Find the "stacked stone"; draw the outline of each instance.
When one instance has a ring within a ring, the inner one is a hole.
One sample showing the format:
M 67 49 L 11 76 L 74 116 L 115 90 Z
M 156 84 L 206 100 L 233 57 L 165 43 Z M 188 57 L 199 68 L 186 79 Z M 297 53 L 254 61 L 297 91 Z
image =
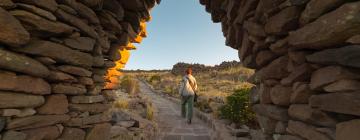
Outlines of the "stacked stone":
M 65 140 L 78 140 L 85 139 L 90 140 L 109 139 L 111 126 L 109 122 L 111 117 L 107 111 L 110 107 L 108 102 L 103 95 L 106 91 L 102 91 L 107 81 L 103 78 L 107 73 L 107 69 L 115 66 L 115 62 L 121 59 L 119 50 L 126 50 L 131 42 L 140 42 L 142 37 L 146 36 L 143 24 L 150 19 L 149 10 L 156 4 L 155 0 L 60 0 L 0 0 L 0 7 L 0 139 L 7 140 L 11 139 L 24 140 L 60 139 Z
M 334 0 L 200 0 L 200 3 L 206 6 L 206 11 L 210 12 L 214 22 L 221 22 L 227 45 L 239 51 L 239 56 L 245 66 L 257 70 L 252 82 L 258 84 L 251 94 L 251 98 L 259 123 L 262 128 L 264 135 L 261 139 L 272 140 L 272 139 L 281 140 L 360 140 L 360 70 L 360 17 L 360 1 Z

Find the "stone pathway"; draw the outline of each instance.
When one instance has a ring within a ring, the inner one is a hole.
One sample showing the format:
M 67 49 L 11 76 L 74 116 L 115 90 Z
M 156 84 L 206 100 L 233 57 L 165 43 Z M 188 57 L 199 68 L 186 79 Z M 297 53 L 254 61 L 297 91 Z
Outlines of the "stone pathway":
M 139 82 L 142 93 L 148 96 L 152 99 L 153 105 L 157 108 L 157 112 L 156 120 L 158 124 L 159 130 L 159 140 L 210 140 L 210 136 L 211 130 L 207 125 L 200 120 L 194 116 L 192 124 L 187 124 L 185 119 L 181 117 L 180 112 L 180 105 L 173 102 L 153 92 L 147 85 L 142 82 Z

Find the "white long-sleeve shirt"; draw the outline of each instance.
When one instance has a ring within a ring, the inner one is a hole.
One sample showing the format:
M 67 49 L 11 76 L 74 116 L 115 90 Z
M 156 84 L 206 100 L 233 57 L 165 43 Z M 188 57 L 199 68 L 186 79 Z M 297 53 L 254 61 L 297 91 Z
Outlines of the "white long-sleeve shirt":
M 197 90 L 197 83 L 195 78 L 191 75 L 187 75 L 185 76 L 184 76 L 180 84 L 179 91 L 179 92 L 181 96 L 185 96 L 194 95 L 196 90 Z M 195 91 L 194 92 L 191 86 L 190 81 L 194 86 Z

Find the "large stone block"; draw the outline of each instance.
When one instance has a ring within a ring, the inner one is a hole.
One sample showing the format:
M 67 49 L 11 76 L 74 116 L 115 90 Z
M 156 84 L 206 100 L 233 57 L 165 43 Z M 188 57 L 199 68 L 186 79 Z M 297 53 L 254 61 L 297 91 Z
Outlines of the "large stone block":
M 94 103 L 102 102 L 106 99 L 101 95 L 96 95 L 98 96 L 75 96 L 71 97 L 71 103 L 89 104 Z
M 55 93 L 59 94 L 74 95 L 81 95 L 86 93 L 87 91 L 84 85 L 74 84 L 62 83 L 58 83 L 60 84 L 54 84 L 50 85 L 52 86 L 52 92 Z
M 22 75 L 16 75 L 15 73 L 9 72 L 0 72 L 0 90 L 12 91 L 17 92 L 21 92 L 33 94 L 37 95 L 41 95 L 50 94 L 51 92 L 51 88 L 49 84 L 44 80 L 40 78 L 38 78 Z
M 58 71 L 50 71 L 50 74 L 46 79 L 52 82 L 64 82 L 71 83 L 78 82 L 78 78 L 77 80 L 74 76 Z
M 293 92 L 291 87 L 286 87 L 281 85 L 277 85 L 271 89 L 270 94 L 271 99 L 274 104 L 284 106 L 288 106 L 290 103 L 290 97 L 292 93 Z
M 71 111 L 88 112 L 92 114 L 101 113 L 107 111 L 109 108 L 110 110 L 111 105 L 109 104 L 71 104 L 70 103 L 69 108 Z
M 27 108 L 23 109 L 4 109 L 0 110 L 1 113 L 0 113 L 2 116 L 9 117 L 24 117 L 31 116 L 35 114 L 36 114 L 36 110 L 35 110 L 31 108 Z
M 310 0 L 305 9 L 302 13 L 300 18 L 299 21 L 301 25 L 304 25 L 315 20 L 322 15 L 336 8 L 345 2 L 344 0 Z
M 12 120 L 7 124 L 6 129 L 19 130 L 29 129 L 42 127 L 46 126 L 55 125 L 53 124 L 63 123 L 69 120 L 71 118 L 67 115 L 34 115 L 36 116 L 32 116 L 21 118 L 17 118 Z
M 108 123 L 105 123 L 101 124 L 96 124 L 89 132 L 86 137 L 86 140 L 100 140 L 98 139 L 106 140 L 110 140 L 110 138 L 111 134 L 110 136 L 111 125 Z
M 61 9 L 57 9 L 55 13 L 55 14 L 59 19 L 64 21 L 78 28 L 84 33 L 89 36 L 93 38 L 98 38 L 98 34 L 95 32 L 94 28 L 91 27 L 79 18 L 75 16 L 68 13 Z
M 1 28 L 0 33 L 0 42 L 11 46 L 18 46 L 26 44 L 30 39 L 30 35 L 21 24 L 18 20 L 9 13 L 0 7 L 0 24 Z
M 360 33 L 360 26 L 358 26 L 360 22 L 359 18 L 357 18 L 360 12 L 360 2 L 354 2 L 352 3 L 347 3 L 343 5 L 339 8 L 334 11 L 327 14 L 323 16 L 311 23 L 301 28 L 294 32 L 289 35 L 289 43 L 292 47 L 297 48 L 320 49 L 335 46 L 343 44 L 347 39 L 355 35 Z
M 26 139 L 29 140 L 43 140 L 47 139 L 50 140 L 54 140 L 58 138 L 61 134 L 62 132 L 63 126 L 59 125 L 55 126 L 50 126 L 38 128 L 33 129 L 29 129 L 21 131 L 27 135 Z
M 326 65 L 339 65 L 351 67 L 360 68 L 360 45 L 351 45 L 353 46 L 349 46 L 333 49 L 329 49 L 318 52 L 315 53 L 306 57 L 309 62 Z
M 328 136 L 320 132 L 318 132 L 314 126 L 311 126 L 304 123 L 298 121 L 294 121 L 290 120 L 288 124 L 288 126 L 287 131 L 292 134 L 301 136 L 302 137 L 307 139 L 308 140 L 330 140 L 332 139 Z
M 24 94 L 17 93 L 11 92 L 0 91 L 0 108 L 31 108 L 41 106 L 43 103 L 44 105 L 45 100 L 43 96 L 39 96 Z
M 85 53 L 75 50 L 73 50 L 65 46 L 55 43 L 49 41 L 39 40 L 33 40 L 26 46 L 27 47 L 15 49 L 17 51 L 34 55 L 37 55 L 44 56 L 52 58 L 58 62 L 62 63 L 66 63 L 78 66 L 90 67 L 92 66 L 93 58 L 90 54 Z
M 333 83 L 325 87 L 324 88 L 325 91 L 330 92 L 343 92 L 356 91 L 360 90 L 360 81 L 356 80 L 352 80 L 342 79 L 344 80 L 340 80 Z
M 335 126 L 337 122 L 336 120 L 324 112 L 317 109 L 311 108 L 309 105 L 305 104 L 294 104 L 290 106 L 288 112 L 290 117 L 299 120 L 309 123 L 322 126 L 329 127 L 335 127 Z
M 261 115 L 256 115 L 257 120 L 259 124 L 263 131 L 263 133 L 268 134 L 273 134 L 275 131 L 276 125 L 278 121 Z
M 321 68 L 314 72 L 313 73 L 311 78 L 310 87 L 312 89 L 320 89 L 325 86 L 342 79 L 360 79 L 360 74 L 358 74 L 357 75 L 356 70 L 347 69 L 343 67 L 337 66 L 330 66 L 322 68 Z
M 77 128 L 65 127 L 65 128 L 61 136 L 58 140 L 85 140 L 85 138 L 86 132 L 84 130 Z
M 295 82 L 304 82 L 309 80 L 313 71 L 313 69 L 309 64 L 305 63 L 301 65 L 294 68 L 294 69 L 289 75 L 289 76 L 281 80 L 281 84 L 286 85 L 291 85 Z
M 57 35 L 70 34 L 73 32 L 74 28 L 68 25 L 64 24 L 60 22 L 54 21 L 49 20 L 34 14 L 33 13 L 22 10 L 15 10 L 10 12 L 13 16 L 20 20 L 22 24 L 24 24 L 26 28 L 30 33 L 31 31 L 32 36 L 36 35 L 37 36 L 43 36 L 48 37 L 52 35 Z
M 37 109 L 38 114 L 52 115 L 53 114 L 65 114 L 69 111 L 68 108 L 68 101 L 66 96 L 62 94 L 58 94 L 56 95 L 50 95 L 46 97 L 46 101 L 44 105 L 43 105 L 38 108 Z
M 57 20 L 55 16 L 50 12 L 37 7 L 33 5 L 24 4 L 20 3 L 17 3 L 17 7 L 20 9 L 21 9 L 31 12 L 40 16 L 49 19 L 47 20 L 55 21 Z
M 279 58 L 278 58 L 263 68 L 258 71 L 257 71 L 256 75 L 259 80 L 276 79 L 281 79 L 287 76 L 288 76 L 288 74 L 287 70 L 285 66 L 287 65 L 288 61 L 288 56 L 283 56 Z
M 356 119 L 358 120 L 353 120 L 345 122 L 340 123 L 336 125 L 336 140 L 358 140 L 360 137 L 360 132 L 359 134 L 360 126 L 360 120 Z
M 62 2 L 64 4 L 65 4 L 71 7 L 78 12 L 78 14 L 82 17 L 86 19 L 91 23 L 97 25 L 100 23 L 100 22 L 95 12 L 90 8 L 81 3 L 76 1 L 77 0 L 61 0 L 63 1 L 59 1 Z
M 67 73 L 78 76 L 90 77 L 92 74 L 92 72 L 84 68 L 80 67 L 73 66 L 69 65 L 61 65 L 63 66 L 58 66 L 57 69 L 66 73 Z
M 296 83 L 295 83 L 293 87 L 293 91 L 290 98 L 290 102 L 293 104 L 307 104 L 309 99 L 311 95 L 315 93 L 314 91 L 310 90 L 310 88 L 308 84 Z
M 72 48 L 75 49 L 82 51 L 89 52 L 93 51 L 94 46 L 96 41 L 94 39 L 87 37 L 79 37 L 75 38 L 69 38 L 64 40 L 64 44 L 67 46 Z
M 3 133 L 2 140 L 26 140 L 27 135 L 25 133 L 14 131 L 10 130 L 12 131 L 5 131 L 7 132 Z
M 300 16 L 301 12 L 301 8 L 296 6 L 292 6 L 287 8 L 286 8 L 275 15 L 269 19 L 265 26 L 265 32 L 271 34 L 287 34 L 287 32 L 293 30 L 297 28 L 298 24 L 298 19 Z
M 273 119 L 283 121 L 288 121 L 289 118 L 287 109 L 278 106 L 267 104 L 258 104 L 253 106 L 253 111 L 260 115 L 272 118 Z
M 32 76 L 41 77 L 46 77 L 48 76 L 50 72 L 49 72 L 48 68 L 39 62 L 29 57 L 20 54 L 5 50 L 6 49 L 0 49 L 0 67 L 5 70 L 8 70 L 21 73 L 27 74 Z
M 108 122 L 111 120 L 111 115 L 106 113 L 100 113 L 102 114 L 98 114 L 85 117 L 81 118 L 71 118 L 68 122 L 67 121 L 65 125 L 68 126 L 75 126 L 79 127 L 84 126 L 91 124 L 103 123 Z
M 21 0 L 22 3 L 24 3 L 38 6 L 39 7 L 43 8 L 49 11 L 54 12 L 57 8 L 58 5 L 55 0 Z
M 310 100 L 310 104 L 312 107 L 316 107 L 322 110 L 323 110 L 331 112 L 335 112 L 339 113 L 355 115 L 360 116 L 360 97 L 358 92 L 354 92 L 350 93 L 333 93 L 329 94 L 315 95 L 311 96 Z

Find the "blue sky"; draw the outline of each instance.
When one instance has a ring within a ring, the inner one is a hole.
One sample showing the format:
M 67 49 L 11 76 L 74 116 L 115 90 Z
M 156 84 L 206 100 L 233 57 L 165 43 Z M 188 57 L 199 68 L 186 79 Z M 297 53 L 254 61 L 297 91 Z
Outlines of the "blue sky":
M 239 60 L 237 51 L 225 45 L 225 39 L 222 34 L 220 24 L 212 23 L 210 14 L 206 12 L 204 6 L 200 5 L 198 0 L 162 0 L 161 4 L 157 6 L 151 11 L 152 19 L 147 25 L 148 37 L 144 39 L 141 44 L 135 44 L 138 49 L 132 52 L 130 59 L 125 68 L 126 69 L 142 69 L 146 70 L 155 69 L 171 69 L 174 64 L 178 62 L 195 63 L 199 63 L 207 65 L 213 65 L 221 63 L 223 61 Z

